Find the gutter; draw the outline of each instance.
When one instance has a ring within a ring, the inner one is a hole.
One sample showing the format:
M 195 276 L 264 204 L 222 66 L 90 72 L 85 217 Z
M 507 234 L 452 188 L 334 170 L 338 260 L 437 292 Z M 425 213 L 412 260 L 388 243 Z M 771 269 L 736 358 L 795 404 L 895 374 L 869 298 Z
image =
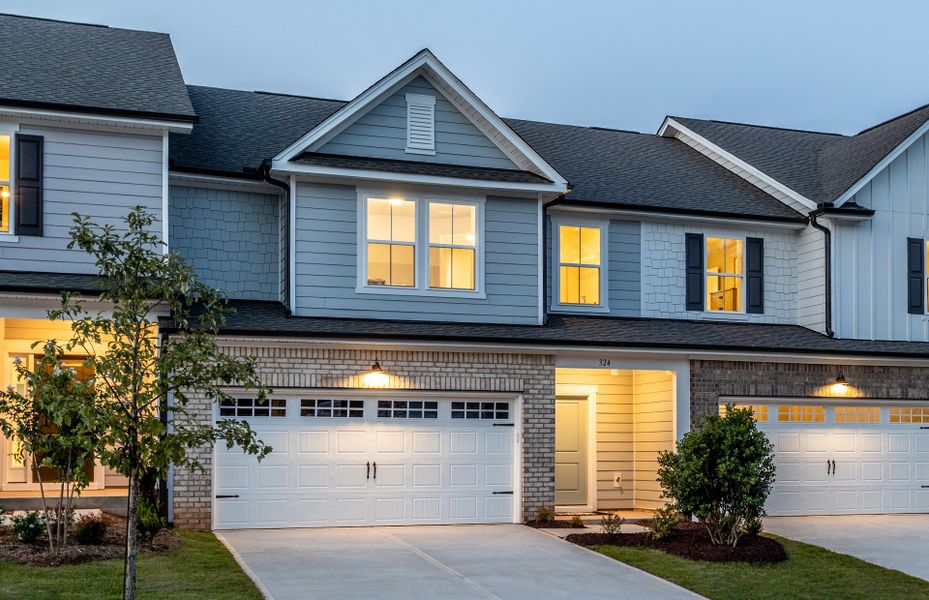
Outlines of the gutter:
M 828 212 L 828 207 L 821 203 L 818 208 L 809 214 L 809 224 L 816 229 L 822 232 L 824 236 L 825 256 L 825 334 L 830 338 L 834 337 L 832 310 L 832 259 L 831 230 L 827 227 L 818 222 L 817 218 L 822 215 Z
M 283 190 L 284 195 L 288 208 L 288 212 L 290 209 L 290 184 L 281 180 L 273 178 L 270 174 L 271 168 L 271 160 L 265 159 L 259 167 L 257 174 L 260 179 Z M 288 240 L 287 247 L 287 254 L 285 263 L 288 269 L 290 268 L 290 256 L 294 251 L 290 243 L 291 236 L 290 233 L 290 215 L 287 216 L 285 228 L 286 238 Z M 287 306 L 288 317 L 292 315 L 292 307 Z M 285 278 L 286 281 L 290 282 L 290 274 L 288 271 Z

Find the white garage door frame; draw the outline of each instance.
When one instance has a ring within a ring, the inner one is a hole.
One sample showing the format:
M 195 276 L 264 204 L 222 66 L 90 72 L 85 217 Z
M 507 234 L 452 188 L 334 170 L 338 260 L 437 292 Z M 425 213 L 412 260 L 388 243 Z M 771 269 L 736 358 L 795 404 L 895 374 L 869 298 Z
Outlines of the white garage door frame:
M 929 512 L 928 459 L 929 422 L 890 421 L 890 408 L 929 409 L 929 399 L 909 400 L 905 399 L 832 397 L 779 397 L 719 396 L 719 407 L 727 404 L 767 406 L 767 422 L 759 421 L 758 428 L 770 436 L 775 433 L 798 434 L 790 452 L 797 452 L 795 461 L 789 464 L 803 483 L 781 485 L 793 498 L 808 502 L 806 506 L 772 507 L 771 515 L 838 514 L 896 514 Z M 784 405 L 801 407 L 822 406 L 825 410 L 822 422 L 800 422 L 778 421 L 778 407 Z M 838 422 L 836 407 L 875 407 L 880 409 L 880 420 L 876 422 Z M 816 469 L 826 464 L 818 462 L 831 457 L 831 473 L 819 486 L 816 482 L 823 477 Z M 819 431 L 830 435 L 820 436 L 818 448 L 805 434 Z M 779 455 L 776 459 L 779 473 L 783 463 Z M 901 449 L 893 450 L 894 442 L 902 442 Z M 866 437 L 868 443 L 879 443 L 866 451 Z M 769 503 L 778 491 L 777 480 Z M 866 467 L 871 469 L 872 477 L 865 477 Z M 902 477 L 893 477 L 895 467 Z M 817 457 L 816 461 L 809 460 L 808 453 Z M 771 440 L 777 446 L 781 439 Z M 869 484 L 868 479 L 881 483 Z M 810 479 L 806 472 L 814 472 Z
M 518 524 L 522 523 L 524 443 L 523 428 L 524 395 L 520 393 L 503 392 L 404 390 L 326 388 L 279 388 L 268 398 L 275 399 L 287 399 L 288 414 L 298 406 L 301 399 L 308 398 L 354 399 L 363 400 L 379 399 L 390 400 L 433 400 L 441 402 L 463 401 L 489 401 L 510 402 L 512 407 L 512 419 L 514 436 L 512 480 L 513 484 L 512 505 L 513 523 Z M 210 499 L 212 527 L 218 530 L 217 515 L 217 449 L 215 445 L 212 454 L 211 485 Z M 233 398 L 243 398 L 254 397 L 254 392 L 241 388 L 230 388 L 223 390 Z M 220 419 L 218 404 L 214 404 L 212 408 L 213 423 Z M 255 426 L 256 420 L 242 419 Z

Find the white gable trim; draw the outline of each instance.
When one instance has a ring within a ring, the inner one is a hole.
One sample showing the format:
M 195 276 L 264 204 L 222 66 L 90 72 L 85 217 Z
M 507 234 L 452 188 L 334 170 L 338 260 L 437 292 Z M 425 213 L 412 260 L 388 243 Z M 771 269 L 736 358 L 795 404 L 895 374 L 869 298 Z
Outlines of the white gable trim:
M 929 131 L 929 121 L 927 121 L 890 152 L 861 178 L 838 197 L 834 202 L 835 207 L 840 207 L 849 200 L 869 182 L 887 167 L 921 137 Z
M 354 121 L 393 91 L 421 73 L 442 93 L 476 126 L 517 165 L 543 176 L 558 184 L 567 192 L 567 181 L 435 57 L 428 49 L 424 49 L 360 94 L 354 99 L 274 157 L 274 163 L 286 163 L 314 144 L 333 135 Z
M 661 137 L 676 137 L 696 150 L 792 208 L 802 213 L 806 210 L 812 210 L 817 208 L 817 203 L 809 199 L 776 180 L 758 169 L 696 133 L 670 117 L 666 117 L 658 133 Z

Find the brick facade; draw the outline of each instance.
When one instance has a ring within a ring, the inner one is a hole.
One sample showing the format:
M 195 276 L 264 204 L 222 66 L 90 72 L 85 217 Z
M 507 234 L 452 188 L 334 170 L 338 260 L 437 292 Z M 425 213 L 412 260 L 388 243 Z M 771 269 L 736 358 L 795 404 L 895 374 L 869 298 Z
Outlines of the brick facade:
M 251 342 L 247 347 L 223 344 L 231 356 L 256 356 L 263 382 L 276 390 L 319 388 L 363 388 L 362 376 L 377 358 L 390 376 L 389 389 L 500 392 L 512 392 L 523 394 L 523 515 L 528 518 L 540 507 L 554 505 L 554 419 L 555 373 L 554 356 L 501 353 L 335 349 L 317 348 L 299 344 L 269 343 L 266 347 Z M 210 528 L 212 497 L 212 450 L 203 447 L 194 453 L 204 466 L 203 473 L 179 469 L 174 474 L 174 522 L 176 526 L 192 528 Z M 191 401 L 191 408 L 200 419 L 206 421 L 212 418 L 211 405 L 203 398 Z
M 929 368 L 885 366 L 838 365 L 700 360 L 692 360 L 691 365 L 690 399 L 691 405 L 691 428 L 695 428 L 703 417 L 718 411 L 719 396 L 820 397 L 836 398 L 831 388 L 839 372 L 843 373 L 850 384 L 842 397 L 923 400 L 929 397 Z

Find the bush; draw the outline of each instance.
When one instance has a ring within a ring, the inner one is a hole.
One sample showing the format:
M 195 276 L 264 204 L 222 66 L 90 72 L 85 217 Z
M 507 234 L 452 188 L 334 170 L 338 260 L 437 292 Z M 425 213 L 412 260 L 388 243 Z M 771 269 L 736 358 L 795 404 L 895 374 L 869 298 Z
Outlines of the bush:
M 601 517 L 600 525 L 606 535 L 615 535 L 621 533 L 621 527 L 625 520 L 625 519 L 618 515 L 614 514 L 606 514 Z
M 138 532 L 143 541 L 150 541 L 154 536 L 163 526 L 163 522 L 155 507 L 151 502 L 144 500 L 140 500 L 137 507 L 136 521 Z
M 678 514 L 671 506 L 665 506 L 656 510 L 652 518 L 647 524 L 650 539 L 655 540 L 661 540 L 666 538 L 672 534 L 680 519 Z
M 554 513 L 551 509 L 543 506 L 538 509 L 535 516 L 538 523 L 546 523 L 552 520 Z
M 32 511 L 22 515 L 16 515 L 11 518 L 11 530 L 20 542 L 27 544 L 31 544 L 35 543 L 44 531 L 46 526 L 44 517 L 38 511 Z
M 775 477 L 773 446 L 757 428 L 750 409 L 736 409 L 730 405 L 724 416 L 713 415 L 702 422 L 700 428 L 686 434 L 678 444 L 677 452 L 662 452 L 659 456 L 658 480 L 664 491 L 664 496 L 672 500 L 672 507 L 679 512 L 695 516 L 706 527 L 713 544 L 735 547 L 748 524 L 764 515 L 764 506 Z
M 582 519 L 579 515 L 574 515 L 571 519 L 569 523 L 572 528 L 586 528 Z
M 744 529 L 744 534 L 751 536 L 756 536 L 761 534 L 763 530 L 763 522 L 760 517 L 756 517 L 746 522 Z
M 73 532 L 73 536 L 76 542 L 81 545 L 99 545 L 103 543 L 108 526 L 107 522 L 100 516 L 86 515 L 79 518 L 74 526 Z

